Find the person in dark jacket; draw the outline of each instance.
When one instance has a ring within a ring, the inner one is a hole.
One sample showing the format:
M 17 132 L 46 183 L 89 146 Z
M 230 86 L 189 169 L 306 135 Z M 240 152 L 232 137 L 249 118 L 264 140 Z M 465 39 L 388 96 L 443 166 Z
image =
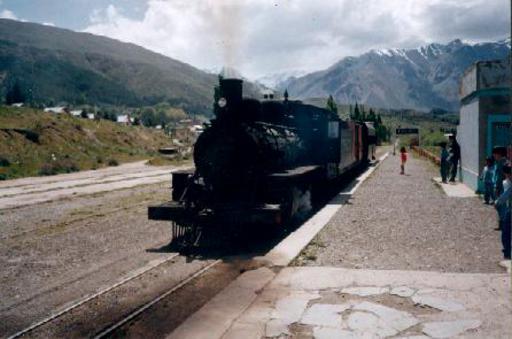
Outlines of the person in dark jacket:
M 503 193 L 498 197 L 495 203 L 495 206 L 498 212 L 499 222 L 499 228 L 502 232 L 502 237 L 501 237 L 503 249 L 504 259 L 509 261 L 511 258 L 511 210 L 512 188 L 512 184 L 511 180 L 512 174 L 512 169 L 508 164 L 503 167 L 503 172 L 505 179 L 503 183 L 504 189 Z
M 460 147 L 456 139 L 455 135 L 451 135 L 449 138 L 450 142 L 449 159 L 451 168 L 451 172 L 449 181 L 451 182 L 455 182 L 455 179 L 457 175 L 458 166 L 460 159 Z
M 440 158 L 440 173 L 441 175 L 442 183 L 447 183 L 447 179 L 449 172 L 450 167 L 449 158 L 449 154 L 446 148 L 447 144 L 446 142 L 441 142 L 440 145 L 441 149 Z
M 499 197 L 503 192 L 503 183 L 504 177 L 503 168 L 506 163 L 506 148 L 502 146 L 495 146 L 492 151 L 492 155 L 495 161 L 494 179 L 494 183 L 495 197 Z

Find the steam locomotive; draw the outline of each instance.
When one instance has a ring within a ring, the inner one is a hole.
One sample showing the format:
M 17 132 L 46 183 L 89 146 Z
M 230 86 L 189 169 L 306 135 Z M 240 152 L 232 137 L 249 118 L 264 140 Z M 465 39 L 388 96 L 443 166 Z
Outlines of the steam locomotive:
M 148 208 L 149 220 L 172 220 L 174 225 L 186 230 L 225 225 L 241 228 L 251 225 L 281 225 L 308 209 L 315 200 L 321 198 L 326 189 L 345 175 L 349 170 L 368 163 L 371 148 L 375 143 L 375 131 L 371 123 L 359 123 L 341 120 L 337 114 L 328 110 L 290 100 L 285 92 L 284 100 L 259 100 L 242 98 L 243 82 L 238 79 L 222 79 L 219 86 L 220 98 L 217 104 L 216 117 L 198 138 L 193 153 L 195 170 L 172 172 L 172 201 Z

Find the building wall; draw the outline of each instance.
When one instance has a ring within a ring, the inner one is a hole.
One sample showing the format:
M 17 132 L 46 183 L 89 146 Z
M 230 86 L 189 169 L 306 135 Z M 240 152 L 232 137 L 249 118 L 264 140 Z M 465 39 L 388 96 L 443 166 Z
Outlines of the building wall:
M 508 89 L 501 89 L 503 90 L 498 90 L 493 93 L 487 93 L 480 97 L 480 109 L 482 120 L 481 127 L 481 132 L 484 137 L 480 140 L 485 140 L 482 151 L 487 156 L 491 156 L 492 148 L 495 146 L 507 146 L 508 142 L 504 143 L 500 142 L 496 142 L 496 138 L 493 134 L 495 132 L 494 124 L 499 123 L 510 123 L 511 104 Z
M 463 182 L 474 189 L 478 190 L 478 177 L 483 168 L 485 158 L 491 155 L 492 148 L 498 143 L 509 143 L 505 140 L 508 135 L 505 130 L 506 123 L 510 122 L 511 107 L 510 92 L 510 62 L 506 59 L 503 60 L 479 61 L 466 70 L 461 81 L 460 88 L 461 107 L 460 112 L 460 123 L 458 127 L 458 139 L 461 146 L 461 174 Z
M 475 64 L 469 68 L 465 71 L 460 83 L 459 94 L 460 98 L 464 98 L 466 97 L 477 90 L 477 65 Z
M 478 72 L 477 73 L 477 89 L 480 90 L 496 88 L 508 88 L 510 85 L 510 68 L 509 63 L 507 59 L 503 60 L 483 61 L 477 63 Z
M 478 188 L 478 180 L 481 158 L 479 150 L 481 142 L 480 137 L 480 131 L 479 100 L 477 99 L 469 103 L 462 105 L 460 111 L 460 122 L 457 133 L 457 139 L 461 148 L 461 176 L 463 182 L 476 191 Z

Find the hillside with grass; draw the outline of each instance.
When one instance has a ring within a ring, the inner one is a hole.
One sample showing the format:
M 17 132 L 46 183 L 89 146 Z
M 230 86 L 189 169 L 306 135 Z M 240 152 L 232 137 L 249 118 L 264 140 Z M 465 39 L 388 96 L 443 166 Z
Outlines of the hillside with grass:
M 152 106 L 162 102 L 190 113 L 207 115 L 211 114 L 213 91 L 218 80 L 216 75 L 205 72 L 185 63 L 151 51 L 136 45 L 101 36 L 33 23 L 16 21 L 7 19 L 0 19 L 0 97 L 5 98 L 9 97 L 9 92 L 16 87 L 20 88 L 25 102 L 35 106 L 53 106 L 63 102 L 73 106 L 85 104 L 103 106 L 130 107 Z M 247 81 L 244 85 L 244 95 L 251 97 L 259 97 L 260 90 L 258 86 Z
M 21 86 L 28 101 L 46 105 L 54 105 L 62 101 L 72 104 L 83 104 L 141 106 L 164 102 L 198 113 L 210 113 L 214 83 L 218 80 L 215 75 L 206 73 L 187 64 L 148 50 L 138 46 L 103 37 L 32 23 L 0 19 L 0 82 L 2 86 L 2 95 L 17 83 Z
M 105 120 L 91 120 L 75 117 L 65 114 L 54 114 L 28 108 L 16 108 L 0 106 L 0 179 L 10 179 L 20 177 L 57 174 L 117 165 L 120 163 L 145 159 L 155 155 L 158 148 L 170 145 L 170 139 L 160 130 L 151 129 L 141 126 L 127 126 Z

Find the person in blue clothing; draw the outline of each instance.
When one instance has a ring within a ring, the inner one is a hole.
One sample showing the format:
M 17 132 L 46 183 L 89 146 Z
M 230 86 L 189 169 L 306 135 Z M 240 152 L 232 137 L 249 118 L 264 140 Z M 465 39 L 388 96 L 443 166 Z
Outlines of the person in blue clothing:
M 499 220 L 499 227 L 502 232 L 501 241 L 502 241 L 504 260 L 511 260 L 511 210 L 512 188 L 512 184 L 511 180 L 512 174 L 512 167 L 509 165 L 504 165 L 503 168 L 503 173 L 505 177 L 503 184 L 504 192 L 495 200 L 495 206 L 498 212 Z
M 445 142 L 441 142 L 440 145 L 441 149 L 440 160 L 440 170 L 441 178 L 443 183 L 447 183 L 447 180 L 450 168 L 449 155 L 448 151 L 447 150 L 447 143 Z
M 495 161 L 494 172 L 494 183 L 495 197 L 500 196 L 503 192 L 503 183 L 504 179 L 503 168 L 505 165 L 507 160 L 506 157 L 506 148 L 502 146 L 495 146 L 492 151 L 492 155 Z
M 494 190 L 495 192 L 494 185 L 494 161 L 492 157 L 488 157 L 486 160 L 486 165 L 483 170 L 480 178 L 484 186 L 484 200 L 485 204 L 493 203 L 495 199 Z

